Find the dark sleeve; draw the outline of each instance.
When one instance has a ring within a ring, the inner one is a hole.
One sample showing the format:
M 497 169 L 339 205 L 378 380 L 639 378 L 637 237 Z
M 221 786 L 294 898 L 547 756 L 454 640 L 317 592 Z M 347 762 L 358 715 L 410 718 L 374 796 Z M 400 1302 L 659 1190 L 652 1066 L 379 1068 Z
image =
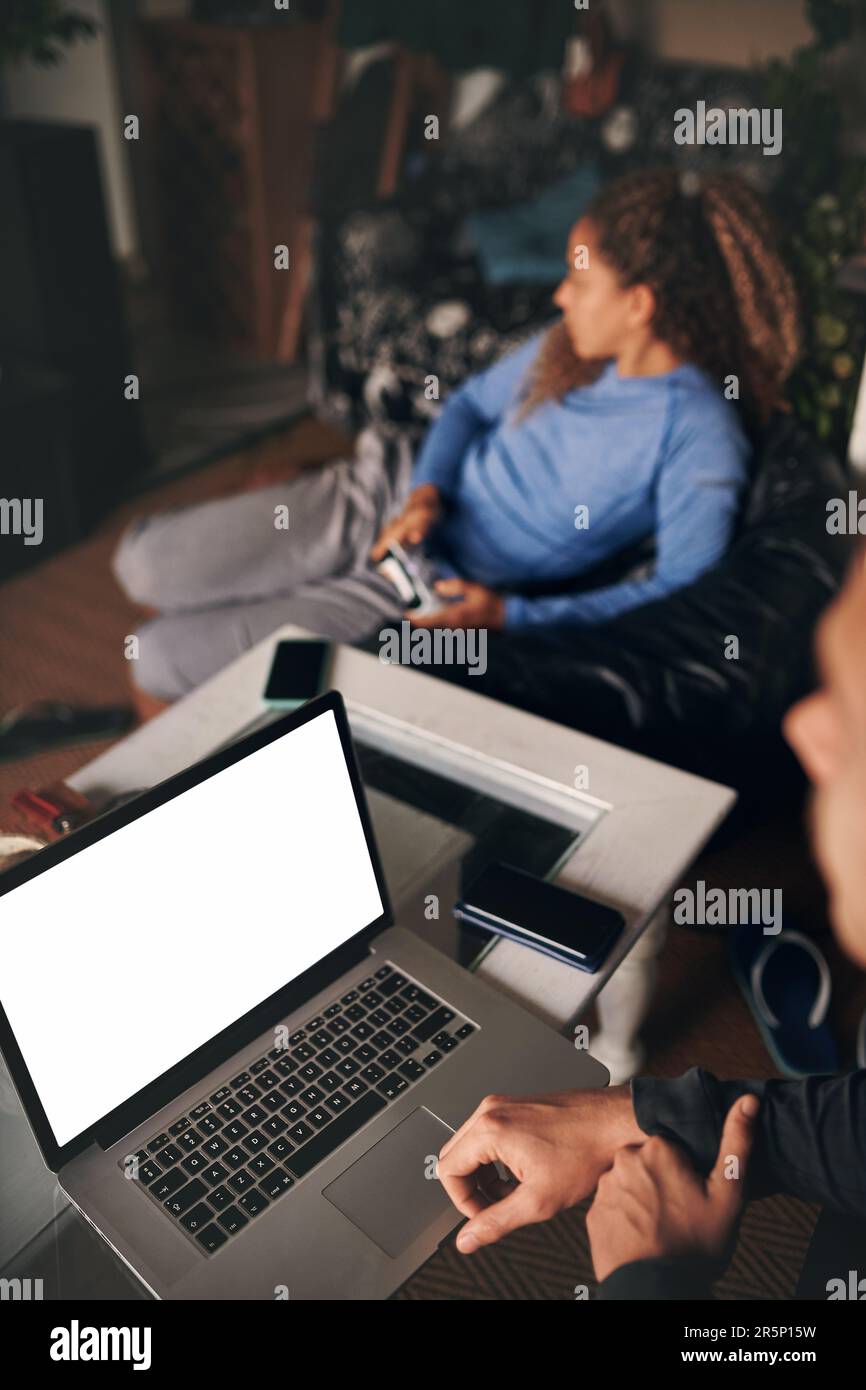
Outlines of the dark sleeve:
M 710 1286 L 713 1276 L 718 1274 L 718 1269 L 711 1269 L 706 1261 L 687 1258 L 661 1257 L 637 1261 L 620 1266 L 598 1285 L 597 1298 L 603 1301 L 630 1300 L 708 1300 L 712 1298 Z
M 677 1079 L 637 1078 L 630 1084 L 637 1122 L 645 1132 L 682 1143 L 700 1172 L 708 1172 L 715 1162 L 725 1116 L 736 1099 L 747 1092 L 759 1097 L 761 1105 L 748 1179 L 749 1198 L 785 1193 L 866 1220 L 866 1069 L 837 1076 L 812 1077 L 802 1081 L 760 1080 L 721 1080 L 700 1068 L 693 1068 Z

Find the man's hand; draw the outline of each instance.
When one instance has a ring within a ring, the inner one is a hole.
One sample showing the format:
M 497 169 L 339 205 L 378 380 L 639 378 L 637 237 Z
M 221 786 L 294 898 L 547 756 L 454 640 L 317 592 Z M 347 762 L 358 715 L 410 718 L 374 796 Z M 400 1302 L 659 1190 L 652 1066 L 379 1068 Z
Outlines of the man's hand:
M 753 1122 L 760 1106 L 756 1096 L 740 1097 L 727 1114 L 715 1167 L 706 1179 L 699 1175 L 681 1148 L 655 1136 L 639 1146 L 618 1149 L 611 1169 L 601 1177 L 587 1220 L 594 1270 L 599 1281 L 624 1264 L 660 1256 L 700 1255 L 715 1260 L 723 1259 L 730 1245 L 743 1208 L 746 1171 L 753 1140 Z
M 383 558 L 393 541 L 405 546 L 420 545 L 441 516 L 441 501 L 438 489 L 434 484 L 422 484 L 411 493 L 401 513 L 383 528 L 370 553 L 371 560 L 375 562 Z
M 502 595 L 480 584 L 456 578 L 437 581 L 435 585 L 436 592 L 446 597 L 453 597 L 456 601 L 430 614 L 415 617 L 410 609 L 405 615 L 417 627 L 479 629 L 499 630 L 504 626 L 505 601 Z
M 453 1203 L 469 1219 L 457 1238 L 457 1247 L 468 1255 L 481 1245 L 489 1245 L 523 1225 L 544 1221 L 587 1196 L 595 1187 L 601 1173 L 610 1165 L 615 1149 L 647 1138 L 636 1122 L 628 1085 L 592 1091 L 567 1091 L 523 1100 L 489 1095 L 440 1151 L 437 1174 Z M 499 1163 L 509 1170 L 515 1181 L 502 1181 L 494 1165 Z

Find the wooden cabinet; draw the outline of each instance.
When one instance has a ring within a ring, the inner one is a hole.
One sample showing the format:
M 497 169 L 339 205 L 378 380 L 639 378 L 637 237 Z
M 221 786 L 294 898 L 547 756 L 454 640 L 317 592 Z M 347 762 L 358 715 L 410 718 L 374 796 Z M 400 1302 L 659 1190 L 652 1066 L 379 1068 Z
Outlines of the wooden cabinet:
M 163 278 L 174 312 L 191 328 L 214 340 L 248 345 L 256 358 L 291 360 L 296 351 L 310 257 L 310 190 L 317 124 L 329 105 L 326 87 L 333 71 L 332 18 L 321 21 L 243 28 L 179 21 L 148 22 L 140 26 L 145 108 L 141 137 L 156 214 Z M 274 247 L 288 247 L 289 269 L 276 269 Z

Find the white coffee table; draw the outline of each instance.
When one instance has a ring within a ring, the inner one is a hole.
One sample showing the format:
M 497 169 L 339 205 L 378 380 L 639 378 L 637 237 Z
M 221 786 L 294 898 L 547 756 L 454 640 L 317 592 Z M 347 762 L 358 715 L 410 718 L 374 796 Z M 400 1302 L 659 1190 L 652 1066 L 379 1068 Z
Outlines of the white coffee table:
M 338 646 L 330 682 L 343 693 L 356 740 L 401 762 L 473 789 L 495 805 L 516 807 L 566 831 L 567 847 L 555 867 L 556 882 L 620 909 L 628 925 L 614 952 L 597 974 L 587 975 L 509 941 L 495 942 L 475 965 L 480 974 L 561 1031 L 578 1027 L 597 995 L 601 1030 L 591 1038 L 590 1050 L 609 1067 L 614 1083 L 633 1074 L 642 1061 L 638 1033 L 650 1002 L 670 894 L 735 801 L 734 791 L 431 677 L 416 668 L 384 664 L 376 655 Z M 276 640 L 310 635 L 286 626 L 67 780 L 97 802 L 154 784 L 212 752 L 266 713 L 260 698 Z M 457 892 L 457 868 L 468 837 L 464 831 L 423 815 L 404 815 L 393 799 L 368 792 L 398 921 L 438 942 L 420 907 L 435 891 L 446 921 Z M 22 1116 L 4 1115 L 5 1169 L 15 1174 L 4 1195 L 15 1203 L 16 1216 L 0 1240 L 0 1265 L 62 1211 L 65 1201 L 44 1166 Z
M 573 828 L 581 839 L 556 874 L 556 882 L 620 909 L 628 927 L 614 953 L 597 974 L 587 975 L 516 944 L 498 941 L 479 968 L 485 976 L 560 1030 L 576 1021 L 604 988 L 606 1005 L 613 998 L 608 987 L 709 837 L 729 813 L 737 797 L 735 791 L 431 677 L 414 667 L 384 664 L 374 654 L 337 646 L 330 683 L 343 693 L 355 738 Z M 99 800 L 163 780 L 231 740 L 266 710 L 260 698 L 276 641 L 311 635 L 288 625 L 238 658 L 221 672 L 67 780 L 83 794 Z M 604 1007 L 604 1032 L 631 1044 L 635 1021 Z M 589 784 L 585 790 L 576 789 L 576 779 Z

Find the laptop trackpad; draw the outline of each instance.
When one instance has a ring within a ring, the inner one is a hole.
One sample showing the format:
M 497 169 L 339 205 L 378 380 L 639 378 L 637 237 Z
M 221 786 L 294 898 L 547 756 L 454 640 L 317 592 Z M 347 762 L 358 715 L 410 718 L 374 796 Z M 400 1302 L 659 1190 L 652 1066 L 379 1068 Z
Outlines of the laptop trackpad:
M 454 1131 L 424 1107 L 419 1107 L 393 1129 L 323 1191 L 323 1195 L 390 1257 L 397 1258 L 449 1209 L 457 1222 L 459 1215 L 436 1177 L 425 1175 L 435 1173 L 435 1158 Z

